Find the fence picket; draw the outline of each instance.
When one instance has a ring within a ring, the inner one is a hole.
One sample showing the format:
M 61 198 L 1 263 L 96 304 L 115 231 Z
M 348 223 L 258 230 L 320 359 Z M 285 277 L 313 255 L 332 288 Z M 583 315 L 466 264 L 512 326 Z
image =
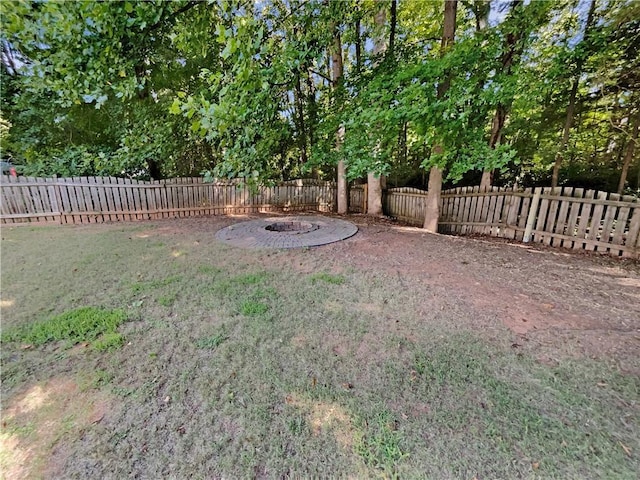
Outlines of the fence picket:
M 630 220 L 629 227 L 625 241 L 625 248 L 621 256 L 638 258 L 640 255 L 640 204 L 636 203 L 633 209 L 633 213 Z
M 559 200 L 558 212 L 553 232 L 562 235 L 570 235 L 567 233 L 567 217 L 569 213 L 570 200 L 564 199 L 565 198 Z M 573 197 L 573 188 L 569 187 L 561 188 L 560 197 Z M 552 241 L 553 246 L 562 246 L 565 240 L 560 239 L 556 237 Z
M 29 186 L 26 190 L 30 196 L 33 202 L 34 212 L 39 213 L 44 213 L 45 209 L 43 204 L 43 200 L 41 197 L 41 193 L 38 186 Z M 38 179 L 30 177 L 22 177 L 29 183 L 36 183 Z M 40 221 L 46 217 L 38 215 L 35 219 L 35 221 Z
M 565 232 L 567 236 L 575 238 L 577 234 L 578 228 L 577 222 L 581 204 L 580 202 L 572 201 L 568 201 L 568 206 L 570 206 Z M 584 189 L 580 188 L 574 188 L 572 194 L 572 198 L 583 198 Z M 563 240 L 561 246 L 565 248 L 573 248 L 575 241 L 571 240 Z
M 585 244 L 585 250 L 596 250 L 596 243 L 600 237 L 602 220 L 603 222 L 604 205 L 600 204 L 596 204 L 591 217 L 590 227 L 588 232 L 587 241 Z M 608 195 L 607 192 L 599 192 L 597 198 L 600 200 L 606 200 Z
M 533 241 L 540 243 L 543 241 L 543 236 L 544 228 L 546 224 L 548 213 L 549 203 L 549 199 L 541 198 L 538 214 L 536 226 L 533 235 Z M 551 189 L 548 187 L 542 189 L 542 195 L 548 195 Z M 539 232 L 541 233 L 536 233 L 536 231 Z
M 605 205 L 606 210 L 604 214 L 604 218 L 600 240 L 605 242 L 610 243 L 612 230 L 616 218 L 619 212 L 619 207 L 616 205 Z M 621 195 L 614 193 L 609 194 L 609 200 L 616 201 L 620 200 Z M 599 247 L 598 250 L 602 250 Z
M 576 236 L 577 241 L 574 244 L 574 249 L 584 249 L 592 211 L 593 204 L 589 203 L 581 203 L 579 218 L 579 223 Z M 586 190 L 584 197 L 586 199 L 594 199 L 595 194 L 595 190 Z
M 533 188 L 527 188 L 522 192 L 527 196 L 521 197 L 521 205 L 520 216 L 519 214 L 515 238 L 518 240 L 522 241 L 524 236 L 524 232 L 526 228 L 527 218 L 529 210 L 531 203 L 531 198 L 533 195 Z
M 631 212 L 631 206 L 624 206 L 620 207 L 613 231 L 612 245 L 623 245 L 624 241 L 624 236 L 628 228 L 629 220 L 629 216 Z M 622 200 L 626 202 L 632 202 L 635 200 L 633 196 L 622 196 Z M 621 254 L 621 250 L 615 253 L 617 255 Z
M 543 243 L 548 246 L 551 245 L 553 238 L 552 234 L 556 228 L 557 216 L 560 200 L 556 198 L 551 198 L 553 199 L 549 199 L 548 210 L 546 221 L 543 228 L 545 232 L 549 234 L 545 234 L 543 239 Z M 562 188 L 552 188 L 549 194 L 555 197 L 562 195 Z
M 517 231 L 515 227 L 517 226 L 518 218 L 521 206 L 522 197 L 517 196 L 513 194 L 510 197 L 511 203 L 507 216 L 506 222 L 507 226 L 505 229 L 506 236 L 510 239 L 515 239 Z M 515 188 L 511 191 L 515 193 Z

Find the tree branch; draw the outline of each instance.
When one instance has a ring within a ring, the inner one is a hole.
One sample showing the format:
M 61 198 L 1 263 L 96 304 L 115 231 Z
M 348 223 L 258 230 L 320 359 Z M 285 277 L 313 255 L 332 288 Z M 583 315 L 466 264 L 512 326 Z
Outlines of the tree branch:
M 334 81 L 331 78 L 324 74 L 313 69 L 309 68 L 309 71 L 317 75 L 330 82 L 330 83 Z

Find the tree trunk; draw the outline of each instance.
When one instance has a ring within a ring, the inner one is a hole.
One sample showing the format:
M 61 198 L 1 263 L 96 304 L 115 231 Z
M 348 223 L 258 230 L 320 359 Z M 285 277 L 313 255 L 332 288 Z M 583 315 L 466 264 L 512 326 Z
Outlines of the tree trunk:
M 355 33 L 355 46 L 356 68 L 356 72 L 360 74 L 362 64 L 361 53 L 362 44 L 361 33 L 361 21 L 358 16 L 355 21 L 355 27 L 354 25 Z
M 307 147 L 307 138 L 304 114 L 304 105 L 302 88 L 300 75 L 302 74 L 299 70 L 297 73 L 294 95 L 298 119 L 298 144 L 300 151 L 300 161 L 303 166 L 308 162 Z
M 394 49 L 396 32 L 397 22 L 397 0 L 391 0 L 390 17 L 390 31 L 389 44 L 388 55 L 393 56 L 394 54 Z
M 565 123 L 563 129 L 563 133 L 561 146 L 559 150 L 556 154 L 552 175 L 551 186 L 555 188 L 558 186 L 559 172 L 564 156 L 568 146 L 570 131 L 573 125 L 575 113 L 575 105 L 579 80 L 578 76 L 573 79 L 572 87 L 570 93 L 569 104 L 567 108 Z
M 425 211 L 426 210 L 423 228 L 431 233 L 437 233 L 438 229 L 438 222 L 440 214 L 440 207 L 442 184 L 442 171 L 438 166 L 433 166 L 430 171 L 428 185 L 428 192 Z M 438 153 L 437 149 L 441 151 L 440 145 L 439 146 L 434 147 L 434 153 Z
M 367 193 L 367 215 L 381 216 L 383 214 L 382 207 L 382 192 L 381 175 L 371 171 L 367 175 Z M 384 35 L 379 34 L 374 45 L 374 55 L 378 55 L 384 52 L 387 46 L 384 39 Z M 386 20 L 386 12 L 384 8 L 381 8 L 375 16 L 375 23 L 377 27 L 381 29 L 384 25 Z M 380 150 L 380 145 L 377 145 L 377 150 Z
M 502 131 L 507 115 L 507 109 L 501 104 L 499 104 L 494 115 L 492 122 L 491 133 L 489 143 L 490 148 L 495 149 L 499 142 L 500 144 Z M 480 191 L 485 191 L 489 189 L 493 182 L 493 178 L 494 174 L 493 169 L 485 169 L 482 174 L 480 186 Z
M 568 147 L 569 138 L 574 119 L 576 98 L 584 61 L 584 57 L 579 57 L 576 64 L 576 70 L 574 73 L 566 115 L 563 131 L 562 142 L 556 155 L 552 174 L 551 187 L 557 187 L 559 179 L 559 171 L 565 154 Z M 582 42 L 586 41 L 589 36 L 595 10 L 596 0 L 591 0 L 588 15 L 586 20 L 584 33 Z
M 631 136 L 627 144 L 624 160 L 617 192 L 619 194 L 623 193 L 625 186 L 629 168 L 633 158 L 637 141 L 640 121 L 640 113 L 637 113 L 633 120 L 634 124 L 633 124 Z
M 430 171 L 428 186 L 428 192 L 426 202 L 424 229 L 431 233 L 437 233 L 440 213 L 440 204 L 442 185 L 442 170 L 437 166 L 433 166 Z M 457 5 L 457 0 L 445 0 L 444 11 L 444 24 L 443 33 L 440 50 L 440 56 L 444 56 L 449 48 L 453 45 L 455 37 Z M 438 85 L 437 94 L 438 98 L 442 98 L 446 93 L 450 84 L 450 77 L 448 74 L 443 81 Z M 441 144 L 436 142 L 431 151 L 436 154 L 440 154 L 444 151 Z
M 343 75 L 342 48 L 340 35 L 336 25 L 333 26 L 334 37 L 331 54 L 332 72 L 332 81 L 334 90 L 338 88 Z M 343 157 L 338 160 L 337 173 L 337 214 L 348 214 L 348 197 L 346 175 L 346 167 Z M 344 127 L 340 127 L 336 135 L 336 142 L 335 146 L 337 151 L 341 150 L 344 137 Z

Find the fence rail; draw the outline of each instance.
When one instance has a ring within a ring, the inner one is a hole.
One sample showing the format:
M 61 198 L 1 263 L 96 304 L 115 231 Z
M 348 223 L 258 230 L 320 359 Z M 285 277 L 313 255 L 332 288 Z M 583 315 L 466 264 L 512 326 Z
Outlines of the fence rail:
M 546 245 L 581 250 L 595 251 L 616 256 L 640 258 L 640 203 L 636 197 L 570 187 L 525 189 L 501 188 L 495 187 L 488 191 L 480 191 L 479 187 L 460 187 L 443 192 L 439 228 L 442 233 L 461 234 L 479 234 L 541 243 Z M 387 214 L 409 223 L 420 225 L 424 222 L 426 191 L 391 189 L 384 194 L 383 205 Z
M 181 178 L 162 181 L 140 181 L 110 177 L 41 178 L 3 176 L 0 185 L 0 220 L 4 223 L 43 222 L 68 223 L 92 223 L 109 221 L 151 219 L 181 216 L 263 212 L 280 210 L 289 211 L 313 210 L 331 211 L 335 203 L 336 189 L 334 183 L 309 180 L 297 180 L 281 183 L 272 187 L 261 187 L 251 190 L 238 182 L 204 183 L 201 178 Z M 351 198 L 357 197 L 359 191 L 353 190 Z

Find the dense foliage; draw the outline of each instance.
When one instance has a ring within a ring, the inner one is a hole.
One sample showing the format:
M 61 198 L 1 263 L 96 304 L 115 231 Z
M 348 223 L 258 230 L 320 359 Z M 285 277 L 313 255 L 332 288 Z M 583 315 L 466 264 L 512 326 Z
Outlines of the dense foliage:
M 143 177 L 208 174 L 221 177 L 242 177 L 260 181 L 306 175 L 334 178 L 337 161 L 344 158 L 349 179 L 359 179 L 371 171 L 387 175 L 390 183 L 423 186 L 431 165 L 443 167 L 447 180 L 478 184 L 482 171 L 495 171 L 494 183 L 549 185 L 554 164 L 559 164 L 559 183 L 616 190 L 626 161 L 626 191 L 640 189 L 640 169 L 635 146 L 640 102 L 639 87 L 640 3 L 630 0 L 494 1 L 468 0 L 459 2 L 455 45 L 444 55 L 438 55 L 443 23 L 443 2 L 410 0 L 379 2 L 371 0 L 328 1 L 322 0 L 91 2 L 27 1 L 0 3 L 2 18 L 2 156 L 9 156 L 28 173 L 68 175 L 103 174 Z M 331 81 L 331 49 L 338 38 L 341 47 L 345 72 L 336 86 Z M 377 25 L 373 17 L 382 9 L 387 10 L 385 25 Z M 344 126 L 344 141 L 335 143 L 338 126 Z M 446 96 L 437 95 L 440 83 L 449 82 Z M 432 154 L 434 141 L 443 147 L 441 154 Z M 374 48 L 383 38 L 385 49 Z

